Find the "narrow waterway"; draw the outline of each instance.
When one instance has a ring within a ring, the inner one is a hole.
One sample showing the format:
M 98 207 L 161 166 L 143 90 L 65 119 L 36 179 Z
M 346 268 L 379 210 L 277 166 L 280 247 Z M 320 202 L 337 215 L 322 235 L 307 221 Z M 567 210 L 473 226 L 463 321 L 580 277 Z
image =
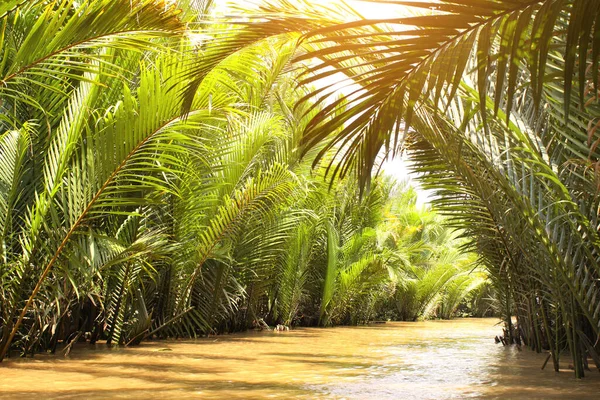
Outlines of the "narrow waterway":
M 495 319 L 461 319 L 463 320 L 407 323 L 391 323 L 361 327 L 342 327 L 327 329 L 299 329 L 289 332 L 253 332 L 189 341 L 146 343 L 138 347 L 110 350 L 100 345 L 93 348 L 84 345 L 75 349 L 68 358 L 60 356 L 37 356 L 33 359 L 10 360 L 0 365 L 0 398 L 82 398 L 185 398 L 254 399 L 271 398 L 376 399 L 448 399 L 478 398 L 543 399 L 553 398 L 594 399 L 600 398 L 600 372 L 588 372 L 584 380 L 575 380 L 571 371 L 566 370 L 556 373 L 548 366 L 544 372 L 540 368 L 546 356 L 525 349 L 507 348 L 495 344 L 493 338 L 500 330 Z

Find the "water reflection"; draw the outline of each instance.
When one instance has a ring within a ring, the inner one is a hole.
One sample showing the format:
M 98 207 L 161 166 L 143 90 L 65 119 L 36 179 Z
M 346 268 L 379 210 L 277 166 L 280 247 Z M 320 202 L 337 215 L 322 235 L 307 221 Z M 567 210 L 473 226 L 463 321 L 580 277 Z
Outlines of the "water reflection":
M 600 391 L 600 373 L 591 371 L 583 381 L 574 380 L 571 370 L 557 374 L 550 370 L 540 371 L 545 356 L 525 350 L 521 352 L 494 344 L 493 337 L 499 330 L 492 319 L 395 323 L 365 327 L 321 329 L 303 329 L 282 333 L 251 333 L 190 341 L 148 343 L 136 348 L 108 350 L 102 346 L 90 350 L 86 346 L 75 349 L 69 358 L 40 356 L 32 360 L 14 360 L 0 365 L 0 398 L 224 398 L 257 399 L 275 397 L 290 398 L 387 399 L 521 398 L 526 399 L 544 398 L 598 398 Z

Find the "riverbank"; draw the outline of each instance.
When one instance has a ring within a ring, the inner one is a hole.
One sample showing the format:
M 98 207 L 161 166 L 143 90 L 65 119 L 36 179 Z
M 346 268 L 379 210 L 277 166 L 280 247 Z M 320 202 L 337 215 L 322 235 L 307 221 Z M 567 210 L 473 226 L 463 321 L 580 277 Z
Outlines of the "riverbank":
M 250 332 L 194 340 L 144 343 L 136 348 L 108 349 L 102 345 L 75 347 L 69 357 L 40 355 L 32 359 L 12 359 L 0 364 L 0 398 L 84 398 L 88 399 L 121 398 L 209 398 L 260 399 L 274 397 L 285 398 L 412 399 L 483 398 L 563 398 L 593 399 L 600 393 L 600 373 L 589 371 L 585 380 L 577 381 L 569 370 L 557 374 L 549 368 L 540 370 L 546 355 L 494 344 L 493 338 L 500 330 L 496 319 L 460 319 L 449 321 L 399 322 L 358 327 L 316 328 L 302 328 L 287 332 Z

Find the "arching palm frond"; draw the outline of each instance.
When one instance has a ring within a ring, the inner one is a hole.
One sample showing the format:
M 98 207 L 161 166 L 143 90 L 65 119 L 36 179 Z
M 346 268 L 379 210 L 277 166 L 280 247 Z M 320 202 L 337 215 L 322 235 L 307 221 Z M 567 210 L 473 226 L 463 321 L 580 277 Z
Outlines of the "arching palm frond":
M 355 16 L 352 22 L 320 18 L 316 9 L 305 1 L 292 4 L 302 12 L 286 17 L 280 10 L 290 11 L 292 5 L 273 2 L 261 8 L 264 21 L 248 28 L 260 32 L 267 30 L 273 35 L 288 31 L 303 33 L 305 53 L 296 60 L 319 60 L 309 66 L 304 83 L 325 82 L 311 94 L 317 103 L 327 102 L 305 131 L 304 143 L 307 149 L 324 142 L 329 143 L 319 156 L 333 148 L 342 147 L 346 166 L 357 161 L 364 185 L 368 181 L 371 170 L 381 153 L 394 155 L 402 144 L 402 139 L 411 123 L 415 108 L 431 98 L 435 104 L 455 96 L 462 80 L 470 75 L 480 95 L 479 102 L 484 105 L 488 94 L 493 100 L 495 113 L 501 108 L 508 119 L 517 99 L 519 84 L 530 84 L 535 112 L 539 111 L 542 102 L 544 82 L 553 77 L 563 84 L 564 115 L 569 117 L 573 82 L 578 83 L 577 92 L 582 103 L 588 77 L 587 66 L 597 65 L 600 45 L 593 38 L 598 26 L 596 19 L 598 4 L 584 0 L 535 0 L 511 1 L 479 0 L 466 6 L 460 1 L 444 0 L 434 4 L 415 1 L 386 1 L 397 6 L 428 10 L 419 14 L 375 20 L 361 19 Z M 331 118 L 341 106 L 340 100 L 327 100 L 339 88 L 326 79 L 337 73 L 347 75 L 350 94 L 345 96 L 344 110 Z M 546 64 L 558 53 L 565 57 L 561 76 Z M 597 73 L 591 72 L 592 81 L 597 82 Z M 343 175 L 348 167 L 342 166 L 338 171 Z M 340 133 L 332 135 L 339 127 Z

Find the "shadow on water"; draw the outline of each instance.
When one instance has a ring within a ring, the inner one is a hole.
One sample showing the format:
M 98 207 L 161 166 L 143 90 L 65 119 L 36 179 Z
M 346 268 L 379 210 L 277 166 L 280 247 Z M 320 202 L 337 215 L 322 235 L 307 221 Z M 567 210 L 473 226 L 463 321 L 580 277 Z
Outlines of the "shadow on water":
M 275 390 L 280 393 L 300 393 L 301 389 L 298 385 L 268 383 L 264 384 L 248 382 L 243 383 L 237 382 L 215 380 L 211 384 L 176 381 L 172 385 L 178 385 L 177 389 L 156 391 L 149 391 L 142 389 L 104 388 L 100 390 L 96 388 L 75 391 L 66 389 L 43 393 L 42 399 L 93 399 L 116 398 L 186 398 L 190 397 L 213 398 L 261 399 L 265 397 L 261 394 L 266 390 Z M 31 391 L 17 391 L 8 394 L 0 393 L 0 398 L 31 399 L 40 397 L 39 393 L 35 393 Z M 237 391 L 238 395 L 230 394 Z
M 36 399 L 103 398 L 226 398 L 241 399 L 284 398 L 411 399 L 500 398 L 505 399 L 568 398 L 587 399 L 598 398 L 600 391 L 600 373 L 588 372 L 588 378 L 577 382 L 570 371 L 556 373 L 548 368 L 542 372 L 540 368 L 546 355 L 494 345 L 493 338 L 499 330 L 493 319 L 378 324 L 360 327 L 322 329 L 310 328 L 281 333 L 253 332 L 192 340 L 145 343 L 135 348 L 108 349 L 104 346 L 77 346 L 68 358 L 44 355 L 31 359 L 10 360 L 0 365 L 0 398 Z

